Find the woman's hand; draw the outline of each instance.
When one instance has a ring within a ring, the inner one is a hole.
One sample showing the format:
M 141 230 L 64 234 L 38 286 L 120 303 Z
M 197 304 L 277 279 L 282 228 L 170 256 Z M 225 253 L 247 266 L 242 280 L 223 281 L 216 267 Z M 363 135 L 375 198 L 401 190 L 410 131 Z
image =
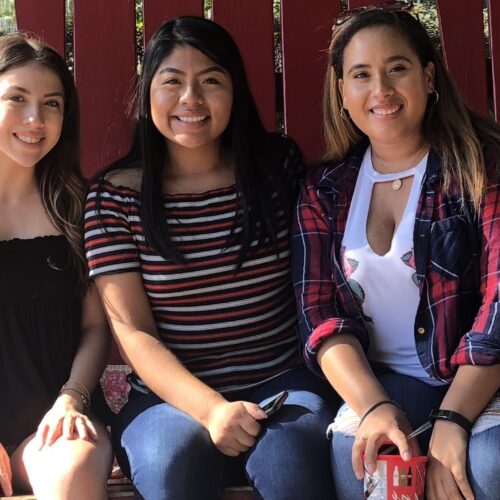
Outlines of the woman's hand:
M 5 496 L 12 496 L 13 492 L 12 485 L 12 473 L 11 469 L 10 460 L 7 452 L 0 442 L 0 489 Z
M 353 469 L 357 479 L 363 479 L 364 475 L 363 460 L 363 454 L 366 470 L 371 474 L 375 473 L 378 450 L 382 444 L 393 443 L 398 447 L 400 454 L 404 461 L 409 461 L 413 455 L 418 455 L 420 451 L 417 443 L 413 439 L 410 443 L 405 437 L 411 432 L 411 427 L 402 411 L 394 405 L 387 404 L 377 408 L 366 417 L 358 429 L 352 451 L 352 461 Z
M 97 432 L 92 422 L 83 412 L 83 406 L 81 401 L 70 394 L 63 393 L 58 398 L 51 409 L 44 416 L 38 427 L 35 439 L 38 443 L 39 450 L 45 445 L 51 445 L 60 438 L 69 439 L 81 439 L 97 441 Z
M 232 402 L 224 401 L 214 406 L 210 413 L 206 427 L 214 444 L 223 454 L 234 457 L 247 450 L 254 445 L 256 438 L 260 431 L 260 426 L 257 421 L 268 417 L 257 404 L 242 401 Z
M 474 500 L 474 496 L 466 475 L 466 459 L 468 440 L 468 434 L 455 423 L 437 420 L 435 424 L 430 443 L 428 455 L 428 463 L 426 475 L 426 499 L 431 500 L 470 500 Z

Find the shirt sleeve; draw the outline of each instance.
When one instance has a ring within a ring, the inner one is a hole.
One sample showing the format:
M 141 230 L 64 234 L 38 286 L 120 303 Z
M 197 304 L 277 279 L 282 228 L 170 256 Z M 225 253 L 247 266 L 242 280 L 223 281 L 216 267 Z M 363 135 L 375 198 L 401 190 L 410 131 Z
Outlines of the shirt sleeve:
M 85 235 L 85 249 L 90 278 L 94 278 L 101 275 L 121 273 L 140 270 L 140 264 L 139 251 L 132 234 L 131 223 L 130 207 L 133 200 L 125 193 L 104 181 L 92 185 L 87 196 L 84 227 Z
M 335 260 L 332 256 L 332 230 L 329 223 L 328 207 L 322 204 L 313 185 L 305 185 L 301 188 L 292 230 L 292 272 L 299 319 L 299 333 L 302 346 L 301 353 L 305 362 L 311 370 L 318 374 L 323 375 L 317 360 L 317 354 L 323 342 L 334 334 L 347 333 L 354 335 L 365 349 L 368 347 L 368 339 L 364 327 L 358 320 L 347 315 L 342 307 L 342 294 L 337 287 L 336 278 Z
M 496 183 L 488 187 L 484 197 L 479 215 L 480 251 L 481 294 L 482 298 L 481 304 L 471 329 L 461 339 L 458 347 L 453 354 L 451 361 L 455 367 L 466 364 L 489 365 L 500 363 L 500 312 L 499 307 L 500 265 L 500 184 Z

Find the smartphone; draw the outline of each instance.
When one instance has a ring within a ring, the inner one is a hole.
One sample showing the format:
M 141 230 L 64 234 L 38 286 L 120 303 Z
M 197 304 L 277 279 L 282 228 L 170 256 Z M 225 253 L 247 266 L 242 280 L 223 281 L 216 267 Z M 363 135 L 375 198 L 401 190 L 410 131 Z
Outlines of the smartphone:
M 272 415 L 278 411 L 281 407 L 288 396 L 288 392 L 286 390 L 279 393 L 268 402 L 259 406 L 265 412 L 268 417 Z

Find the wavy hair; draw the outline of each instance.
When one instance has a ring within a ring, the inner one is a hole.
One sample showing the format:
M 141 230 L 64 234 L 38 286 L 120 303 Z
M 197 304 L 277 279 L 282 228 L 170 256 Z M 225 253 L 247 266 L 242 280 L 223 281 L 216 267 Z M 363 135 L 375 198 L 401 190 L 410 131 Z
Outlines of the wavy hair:
M 478 210 L 484 193 L 486 184 L 485 151 L 491 149 L 500 154 L 500 127 L 491 120 L 481 117 L 466 106 L 425 29 L 417 19 L 407 12 L 399 11 L 368 10 L 354 16 L 344 23 L 334 27 L 329 48 L 329 65 L 326 73 L 323 102 L 324 131 L 327 148 L 325 159 L 339 161 L 354 147 L 367 138 L 351 120 L 342 118 L 342 99 L 339 88 L 339 81 L 343 76 L 343 59 L 346 46 L 359 31 L 366 28 L 386 27 L 397 32 L 417 55 L 423 68 L 432 61 L 435 68 L 434 88 L 440 97 L 436 100 L 434 93 L 430 93 L 422 125 L 422 131 L 425 138 L 434 150 L 441 156 L 443 188 L 445 192 L 449 192 L 452 182 L 456 183 L 464 200 L 470 200 L 474 208 Z
M 81 173 L 80 164 L 79 103 L 73 78 L 62 57 L 51 47 L 37 39 L 20 33 L 13 33 L 0 36 L 0 74 L 33 61 L 56 74 L 62 83 L 64 94 L 64 113 L 61 134 L 57 143 L 38 163 L 35 168 L 35 177 L 44 207 L 52 223 L 67 239 L 72 250 L 73 259 L 82 283 L 86 280 L 87 270 L 83 247 L 83 232 L 82 225 L 86 183 Z

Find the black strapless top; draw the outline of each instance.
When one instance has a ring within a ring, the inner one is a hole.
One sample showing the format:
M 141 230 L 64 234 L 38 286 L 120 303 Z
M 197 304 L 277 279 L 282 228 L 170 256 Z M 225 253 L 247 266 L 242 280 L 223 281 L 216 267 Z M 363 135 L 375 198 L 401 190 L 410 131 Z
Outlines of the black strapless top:
M 62 385 L 68 380 L 73 360 L 79 344 L 81 328 L 81 312 L 82 296 L 77 273 L 71 262 L 71 249 L 64 236 L 47 236 L 24 240 L 17 239 L 0 242 L 0 442 L 5 445 L 18 444 L 35 431 L 45 412 L 52 406 Z

